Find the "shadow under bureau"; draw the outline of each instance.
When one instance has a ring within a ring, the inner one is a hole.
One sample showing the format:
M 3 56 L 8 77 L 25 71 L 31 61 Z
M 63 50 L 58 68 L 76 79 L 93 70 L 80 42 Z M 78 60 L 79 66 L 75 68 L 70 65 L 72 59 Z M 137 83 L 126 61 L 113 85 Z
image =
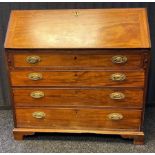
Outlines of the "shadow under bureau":
M 143 123 L 147 86 L 148 68 L 150 57 L 150 43 L 148 23 L 146 10 L 142 8 L 134 9 L 84 9 L 62 10 L 46 10 L 12 11 L 10 18 L 5 44 L 6 61 L 7 61 L 10 80 L 11 93 L 14 117 L 14 138 L 18 140 L 23 139 L 23 135 L 29 135 L 40 132 L 86 133 L 107 134 L 120 135 L 125 138 L 130 138 L 134 140 L 134 144 L 143 144 L 144 140 Z

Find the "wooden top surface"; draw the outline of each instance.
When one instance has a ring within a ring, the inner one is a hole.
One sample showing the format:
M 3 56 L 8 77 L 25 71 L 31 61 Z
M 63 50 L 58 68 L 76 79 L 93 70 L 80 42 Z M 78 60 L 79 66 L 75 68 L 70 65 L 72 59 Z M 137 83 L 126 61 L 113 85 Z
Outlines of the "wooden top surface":
M 82 9 L 60 10 L 32 10 L 12 11 L 9 23 L 5 44 L 5 48 L 28 49 L 33 49 L 40 48 L 38 49 L 67 48 L 107 48 L 111 49 L 116 48 L 150 48 L 150 39 L 149 34 L 148 21 L 146 11 L 144 8 L 137 8 L 133 9 Z

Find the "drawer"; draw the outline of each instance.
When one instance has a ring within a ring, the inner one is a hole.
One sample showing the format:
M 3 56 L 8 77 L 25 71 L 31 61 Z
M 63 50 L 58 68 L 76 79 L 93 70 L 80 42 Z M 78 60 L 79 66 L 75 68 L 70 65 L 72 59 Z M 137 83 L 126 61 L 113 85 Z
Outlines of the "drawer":
M 20 128 L 43 128 L 70 129 L 100 129 L 100 130 L 105 129 L 119 130 L 124 129 L 139 130 L 141 122 L 141 111 L 139 110 L 135 110 L 113 109 L 87 109 L 59 108 L 49 108 L 51 109 L 43 108 L 18 108 L 14 111 L 16 112 L 16 117 L 17 127 Z
M 62 86 L 77 87 L 81 86 L 92 87 L 103 87 L 101 86 L 110 87 L 143 87 L 144 85 L 144 71 L 105 71 L 107 72 L 101 71 L 49 71 L 41 71 L 37 72 L 27 71 L 13 71 L 9 74 L 11 74 L 11 80 L 12 86 Z
M 27 67 L 36 68 L 43 67 L 53 69 L 86 69 L 93 68 L 97 69 L 104 68 L 138 68 L 142 67 L 143 63 L 143 55 L 139 53 L 140 54 L 120 54 L 120 52 L 117 52 L 113 54 L 92 54 L 91 52 L 86 54 L 82 53 L 83 54 L 79 54 L 80 52 L 67 53 L 61 52 L 63 53 L 56 53 L 48 52 L 50 53 L 44 52 L 45 53 L 37 52 L 33 52 L 29 53 L 14 53 L 12 54 L 13 66 L 18 68 L 19 67 Z
M 124 107 L 128 108 L 133 107 L 142 107 L 143 99 L 143 90 L 141 89 L 110 89 L 106 88 L 96 89 L 73 89 L 75 88 L 67 89 L 62 89 L 38 88 L 33 89 L 31 88 L 21 88 L 17 89 L 13 89 L 13 93 L 15 105 L 18 106 L 78 106 L 107 107 Z

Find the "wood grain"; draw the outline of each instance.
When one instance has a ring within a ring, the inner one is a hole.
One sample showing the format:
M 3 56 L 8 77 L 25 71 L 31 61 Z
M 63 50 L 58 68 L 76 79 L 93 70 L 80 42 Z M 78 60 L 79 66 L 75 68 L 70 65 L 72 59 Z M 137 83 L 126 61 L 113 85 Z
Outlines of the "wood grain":
M 139 110 L 135 110 L 115 109 L 105 109 L 107 110 L 99 109 L 85 109 L 73 108 L 75 109 L 69 108 L 28 108 L 24 109 L 20 108 L 16 108 L 16 112 L 17 126 L 19 128 L 47 128 L 52 129 L 50 128 L 61 129 L 75 129 L 79 130 L 86 129 L 84 130 L 91 129 L 96 129 L 100 130 L 109 129 L 117 129 L 119 130 L 126 129 L 130 130 L 131 129 L 139 130 L 141 118 L 141 111 Z M 122 120 L 116 120 L 118 121 L 111 120 L 106 116 L 111 113 L 120 113 L 124 116 Z M 41 111 L 45 113 L 46 114 L 45 118 L 39 119 L 33 118 L 32 113 L 37 111 Z
M 38 106 L 36 107 L 53 106 L 68 107 L 72 106 L 85 107 L 83 106 L 90 107 L 114 107 L 135 108 L 142 108 L 143 98 L 143 90 L 141 89 L 108 89 L 104 88 L 100 89 L 72 89 L 74 88 L 68 89 L 64 89 L 58 88 L 60 89 L 40 88 L 22 88 L 24 89 L 18 88 L 20 89 L 13 89 L 13 94 L 15 105 L 16 106 Z M 115 92 L 120 92 L 124 94 L 126 98 L 119 100 L 115 100 L 110 98 L 110 94 Z M 31 97 L 30 95 L 33 91 L 37 91 L 35 90 L 44 92 L 45 97 L 37 99 Z
M 54 48 L 118 48 L 150 48 L 150 44 L 148 28 L 148 22 L 146 14 L 146 10 L 143 8 L 136 8 L 132 9 L 128 8 L 126 9 L 83 9 L 61 10 L 18 10 L 12 11 L 9 23 L 9 25 L 5 42 L 5 48 L 30 49 L 41 48 L 45 49 Z
M 103 87 L 101 86 L 110 87 L 143 87 L 144 85 L 144 72 L 142 71 L 129 71 L 125 70 L 127 71 L 105 71 L 107 72 L 101 71 L 50 71 L 52 72 L 42 71 L 36 72 L 37 73 L 41 73 L 43 77 L 41 80 L 34 81 L 29 79 L 28 76 L 29 74 L 34 72 L 35 71 L 13 71 L 9 74 L 11 74 L 11 80 L 12 86 L 57 86 L 82 87 L 80 86 L 87 87 Z M 112 81 L 111 79 L 111 75 L 115 73 L 122 73 L 126 75 L 126 79 L 123 81 Z
M 119 130 L 80 130 L 64 129 L 44 129 L 28 128 L 14 128 L 13 130 L 14 134 L 15 132 L 22 133 L 30 132 L 30 133 L 34 132 L 38 132 L 38 133 L 42 132 L 47 133 L 53 132 L 54 133 L 60 132 L 65 133 L 92 133 L 99 134 L 114 135 L 119 135 L 134 136 L 144 136 L 144 132 L 143 131 L 129 130 L 131 131 Z
M 23 140 L 24 136 L 27 135 L 25 136 L 30 135 L 34 135 L 36 133 L 32 132 L 18 132 L 14 131 L 13 133 L 15 141 L 16 140 Z
M 140 131 L 135 131 L 113 130 L 84 130 L 62 129 L 44 129 L 28 128 L 14 128 L 13 131 L 14 139 L 17 140 L 23 140 L 24 136 L 31 135 L 35 133 L 33 132 L 38 133 L 42 133 L 42 132 L 50 134 L 48 133 L 60 133 L 58 132 L 65 133 L 91 133 L 98 134 L 115 135 L 120 135 L 124 138 L 129 138 L 134 139 L 134 144 L 144 144 L 144 132 Z
M 97 51 L 92 54 L 91 55 L 91 51 L 86 53 L 84 50 L 83 53 L 79 54 L 79 51 L 73 52 L 75 51 L 69 51 L 72 53 L 68 53 L 68 51 L 59 50 L 61 51 L 50 50 L 52 51 L 50 52 L 28 52 L 24 53 L 20 52 L 14 53 L 12 55 L 13 59 L 12 61 L 13 67 L 18 68 L 25 68 L 25 67 L 30 69 L 33 68 L 35 69 L 43 67 L 47 67 L 50 69 L 85 69 L 89 68 L 90 69 L 114 68 L 118 69 L 123 68 L 133 68 L 131 69 L 137 68 L 141 68 L 142 66 L 143 55 L 140 53 L 133 53 L 129 54 L 127 54 L 124 51 L 122 55 L 119 50 L 119 52 L 105 54 L 105 51 L 102 50 L 102 54 L 98 54 Z M 127 62 L 125 63 L 120 64 L 116 64 L 112 62 L 112 57 L 113 57 L 118 55 L 127 56 Z M 31 64 L 26 61 L 27 56 L 32 56 L 34 55 L 39 56 L 41 60 L 41 61 L 35 64 Z
M 118 134 L 126 138 L 130 138 L 134 139 L 134 144 L 144 144 L 143 123 L 147 85 L 150 56 L 149 52 L 150 44 L 149 30 L 146 9 L 142 8 L 128 9 L 94 9 L 52 10 L 34 10 L 12 11 L 5 42 L 5 50 L 7 55 L 8 71 L 10 80 L 11 92 L 14 115 L 15 129 L 13 130 L 15 139 L 23 139 L 24 135 L 30 135 L 39 132 L 96 133 L 101 134 Z M 116 55 L 124 55 L 129 59 L 125 64 L 113 64 L 111 58 Z M 42 59 L 38 63 L 31 65 L 26 62 L 26 56 L 37 55 Z M 111 81 L 111 75 L 115 73 L 125 74 L 126 78 L 123 82 Z M 113 100 L 108 96 L 114 92 L 119 92 L 124 93 L 125 97 L 123 100 Z M 29 96 L 31 92 L 36 90 L 43 91 L 45 95 L 43 98 L 35 99 Z M 41 80 L 35 81 L 28 78 L 29 73 L 41 73 L 43 77 Z M 111 120 L 107 117 L 110 113 L 119 113 L 122 119 L 117 121 Z M 45 117 L 41 119 L 33 118 L 32 113 L 37 111 L 41 111 L 45 113 Z
M 134 139 L 133 144 L 139 145 L 143 145 L 144 143 L 144 135 L 138 136 L 139 135 L 135 136 L 134 135 Z

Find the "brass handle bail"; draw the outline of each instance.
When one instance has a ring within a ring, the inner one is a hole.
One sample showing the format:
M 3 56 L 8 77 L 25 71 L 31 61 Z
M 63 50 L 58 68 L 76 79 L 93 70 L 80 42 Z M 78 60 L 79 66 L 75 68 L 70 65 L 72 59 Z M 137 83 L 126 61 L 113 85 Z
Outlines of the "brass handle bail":
M 125 95 L 123 93 L 119 92 L 115 92 L 110 94 L 110 98 L 116 100 L 120 100 L 125 98 Z
M 34 118 L 41 119 L 45 117 L 47 115 L 43 112 L 41 112 L 37 111 L 37 112 L 32 113 L 32 115 Z
M 40 60 L 41 62 L 41 58 L 39 56 L 33 55 L 32 56 L 28 56 L 26 59 L 26 61 L 30 64 L 35 64 L 39 62 Z
M 123 115 L 120 113 L 112 113 L 108 115 L 108 117 L 110 120 L 114 120 L 115 121 L 123 119 Z
M 112 57 L 112 62 L 116 64 L 121 64 L 126 63 L 128 59 L 127 58 L 126 56 L 121 55 L 117 55 Z
M 44 92 L 40 91 L 35 91 L 31 92 L 30 96 L 33 98 L 38 99 L 44 97 Z
M 111 75 L 111 80 L 114 81 L 124 81 L 126 78 L 125 74 L 121 73 L 115 73 Z
M 28 76 L 29 79 L 32 80 L 36 81 L 37 80 L 41 80 L 42 78 L 42 74 L 40 73 L 30 73 Z

